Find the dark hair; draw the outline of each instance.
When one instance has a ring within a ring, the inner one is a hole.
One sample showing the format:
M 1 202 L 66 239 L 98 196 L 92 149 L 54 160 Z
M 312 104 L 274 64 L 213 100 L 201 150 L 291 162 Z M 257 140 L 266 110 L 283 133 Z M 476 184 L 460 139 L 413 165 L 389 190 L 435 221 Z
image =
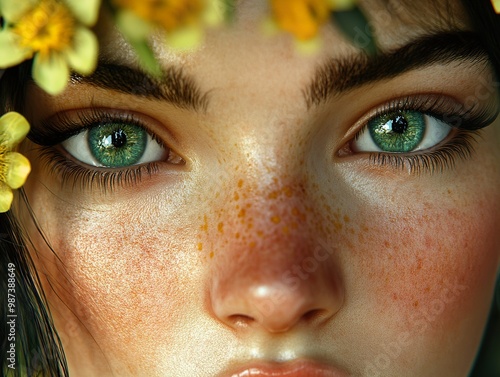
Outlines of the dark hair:
M 10 212 L 0 214 L 0 317 L 2 321 L 0 328 L 1 349 L 0 374 L 6 376 L 68 376 L 69 373 L 62 345 L 56 330 L 35 268 L 27 246 L 31 245 L 19 223 Z M 490 0 L 462 0 L 475 30 L 480 36 L 485 46 L 498 77 L 500 77 L 500 16 L 495 14 Z M 24 93 L 24 85 L 30 78 L 31 62 L 26 62 L 8 70 L 0 82 L 0 114 L 13 110 L 23 113 Z M 4 319 L 8 319 L 7 275 L 9 276 L 9 266 L 14 266 L 15 273 L 16 317 L 15 316 L 16 336 L 15 348 L 16 370 L 8 369 L 8 358 L 10 343 L 8 336 L 10 327 Z M 493 342 L 493 326 L 500 329 L 500 301 L 499 307 L 493 306 L 490 320 L 476 368 L 472 375 L 485 377 L 489 374 L 483 368 L 483 354 L 488 352 L 487 345 Z M 19 199 L 23 200 L 30 211 L 29 201 L 21 189 Z M 43 235 L 42 229 L 38 228 L 39 233 Z M 35 226 L 36 221 L 31 213 Z

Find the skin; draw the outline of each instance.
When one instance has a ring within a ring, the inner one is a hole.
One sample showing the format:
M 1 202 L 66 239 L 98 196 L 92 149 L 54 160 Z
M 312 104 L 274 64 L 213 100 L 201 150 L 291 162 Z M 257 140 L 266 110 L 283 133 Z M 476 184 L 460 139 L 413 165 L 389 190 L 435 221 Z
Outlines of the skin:
M 212 31 L 201 49 L 177 55 L 159 46 L 157 53 L 162 64 L 180 64 L 210 96 L 206 113 L 176 108 L 170 104 L 72 83 L 64 94 L 53 98 L 31 86 L 26 103 L 34 104 L 26 115 L 33 124 L 60 112 L 89 107 L 92 103 L 115 110 L 136 112 L 160 139 L 187 162 L 183 165 L 160 163 L 158 172 L 136 183 L 104 192 L 95 182 L 84 186 L 61 183 L 61 177 L 36 146 L 26 144 L 25 148 L 34 168 L 25 188 L 37 219 L 55 253 L 51 251 L 36 230 L 22 203 L 14 209 L 35 245 L 32 251 L 68 361 L 71 376 L 212 376 L 256 361 L 278 362 L 312 360 L 335 366 L 353 376 L 466 376 L 477 352 L 493 295 L 494 282 L 500 266 L 500 196 L 500 120 L 480 131 L 471 158 L 456 158 L 455 165 L 442 171 L 417 173 L 371 162 L 367 152 L 337 155 L 373 112 L 396 95 L 442 93 L 464 103 L 482 84 L 489 96 L 481 96 L 480 104 L 499 102 L 493 93 L 490 67 L 452 64 L 427 67 L 347 92 L 313 109 L 307 109 L 302 90 L 325 57 L 343 57 L 356 50 L 332 26 L 323 28 L 324 48 L 313 56 L 298 55 L 289 36 L 266 37 L 257 31 L 265 8 L 250 1 L 240 6 L 238 21 L 231 31 Z M 393 48 L 443 22 L 430 7 L 421 7 L 417 18 L 400 6 L 392 10 L 390 28 L 383 6 L 374 1 L 361 3 L 374 24 L 381 48 Z M 110 32 L 102 40 L 104 56 L 122 62 L 131 52 L 121 39 Z M 465 30 L 469 26 L 457 6 L 454 21 Z

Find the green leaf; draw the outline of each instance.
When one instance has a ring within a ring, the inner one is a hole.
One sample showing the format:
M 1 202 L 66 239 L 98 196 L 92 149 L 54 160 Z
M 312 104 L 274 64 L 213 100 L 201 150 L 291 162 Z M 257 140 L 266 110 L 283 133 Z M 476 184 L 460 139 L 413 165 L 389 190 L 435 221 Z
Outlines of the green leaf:
M 129 42 L 135 51 L 139 59 L 139 62 L 144 70 L 151 75 L 159 78 L 162 74 L 162 70 L 152 50 L 146 42 L 147 41 L 135 41 L 131 40 Z
M 358 7 L 354 7 L 354 8 L 346 10 L 332 12 L 331 16 L 334 23 L 349 40 L 352 43 L 357 47 L 363 50 L 370 55 L 375 55 L 378 50 L 375 38 L 369 22 L 363 13 Z

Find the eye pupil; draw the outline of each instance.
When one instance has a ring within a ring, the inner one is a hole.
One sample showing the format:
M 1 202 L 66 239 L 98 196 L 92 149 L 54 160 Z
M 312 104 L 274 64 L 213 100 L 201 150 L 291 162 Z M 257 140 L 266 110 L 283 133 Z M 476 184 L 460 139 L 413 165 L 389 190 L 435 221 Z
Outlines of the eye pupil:
M 376 145 L 383 151 L 387 152 L 404 153 L 412 151 L 419 145 L 423 138 L 426 128 L 425 115 L 419 112 L 413 111 L 405 111 L 386 114 L 376 117 L 369 122 L 368 127 L 371 136 Z
M 391 127 L 393 132 L 400 134 L 402 134 L 406 132 L 408 128 L 408 122 L 404 116 L 400 115 L 397 115 L 392 121 L 392 125 Z
M 127 136 L 125 132 L 121 129 L 114 131 L 111 136 L 111 142 L 114 147 L 119 148 L 123 147 L 127 142 Z
M 146 131 L 139 127 L 131 124 L 125 124 L 110 123 L 96 126 L 90 129 L 88 135 L 88 141 L 91 153 L 100 165 L 107 167 L 116 168 L 133 165 L 139 162 L 146 149 L 148 136 Z

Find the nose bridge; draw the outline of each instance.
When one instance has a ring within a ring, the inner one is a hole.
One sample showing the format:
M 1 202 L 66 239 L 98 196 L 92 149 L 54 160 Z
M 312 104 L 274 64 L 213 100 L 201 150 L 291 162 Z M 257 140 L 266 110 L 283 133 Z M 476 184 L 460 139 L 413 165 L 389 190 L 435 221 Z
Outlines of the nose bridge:
M 225 204 L 226 219 L 217 241 L 219 251 L 212 265 L 210 299 L 216 316 L 230 326 L 243 322 L 261 326 L 272 332 L 285 331 L 304 318 L 336 311 L 342 301 L 342 286 L 335 261 L 334 250 L 324 241 L 315 224 L 321 223 L 320 217 L 310 205 L 305 187 L 301 182 L 281 181 L 274 179 L 273 184 L 262 187 L 245 187 L 245 179 L 239 179 L 232 199 Z

